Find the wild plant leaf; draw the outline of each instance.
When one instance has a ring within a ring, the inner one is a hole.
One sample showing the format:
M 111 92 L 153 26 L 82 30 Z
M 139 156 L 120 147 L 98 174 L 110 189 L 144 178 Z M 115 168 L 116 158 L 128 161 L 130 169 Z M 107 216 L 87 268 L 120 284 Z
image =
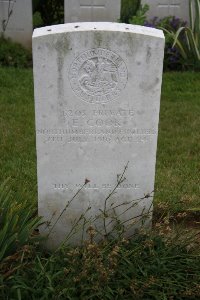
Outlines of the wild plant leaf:
M 194 28 L 194 32 L 197 34 L 200 34 L 200 4 L 199 0 L 194 0 L 195 2 L 194 8 L 195 12 Z
M 31 235 L 34 230 L 41 222 L 41 218 L 34 216 L 35 210 L 26 203 L 26 201 L 14 201 L 11 193 L 4 182 L 0 187 L 0 205 L 1 209 L 0 218 L 0 260 L 2 260 L 5 255 L 11 254 L 19 247 L 23 245 L 31 240 Z M 38 240 L 36 236 L 34 240 Z
M 167 34 L 173 38 L 173 49 L 175 46 L 178 50 L 183 60 L 182 61 L 183 65 L 190 65 L 194 67 L 192 68 L 197 68 L 199 67 L 200 59 L 200 0 L 189 0 L 189 8 L 190 22 L 190 26 L 181 27 L 177 30 L 175 34 L 171 31 L 163 30 L 168 33 Z
M 7 245 L 5 244 L 4 246 L 0 248 L 1 249 L 0 252 L 0 262 L 4 257 L 5 253 L 7 249 Z
M 199 50 L 196 44 L 192 30 L 190 28 L 186 28 L 186 33 L 189 41 L 190 49 L 194 55 L 197 60 L 200 60 L 200 55 Z
M 8 229 L 9 225 L 7 222 L 3 227 L 1 231 L 0 232 L 0 248 L 1 248 L 3 244 L 6 237 L 6 233 L 8 236 Z
M 187 211 L 196 212 L 200 212 L 200 207 L 196 207 L 192 208 L 188 208 Z
M 4 254 L 9 255 L 17 248 L 16 239 L 17 241 L 17 235 L 16 233 L 14 234 L 8 238 L 7 237 L 6 241 L 3 242 L 5 243 L 3 243 L 5 251 Z

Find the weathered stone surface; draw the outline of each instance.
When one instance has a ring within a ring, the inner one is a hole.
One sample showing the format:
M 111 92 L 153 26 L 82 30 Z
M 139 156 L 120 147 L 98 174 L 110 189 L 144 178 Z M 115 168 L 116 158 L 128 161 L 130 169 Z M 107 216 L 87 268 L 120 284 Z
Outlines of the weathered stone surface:
M 13 1 L 5 0 L 0 0 L 0 35 L 3 31 L 3 24 L 7 23 L 8 17 L 9 12 L 13 11 L 12 12 L 9 19 L 6 29 L 5 34 L 5 36 L 10 38 L 15 41 L 20 43 L 27 48 L 31 48 L 31 44 L 33 28 L 32 21 L 32 0 L 11 0 Z
M 70 204 L 51 232 L 48 243 L 48 248 L 53 248 L 59 245 L 72 228 L 72 223 L 76 220 L 90 207 L 86 218 L 97 215 L 104 209 L 105 200 L 117 182 L 118 174 L 122 174 L 128 162 L 128 167 L 125 173 L 126 179 L 118 187 L 115 194 L 107 201 L 107 207 L 119 206 L 115 211 L 121 221 L 127 224 L 132 220 L 143 213 L 147 213 L 151 210 L 152 198 L 146 198 L 137 203 L 136 199 L 142 198 L 154 190 L 154 182 L 161 84 L 164 41 L 163 31 L 138 26 L 108 23 L 74 23 L 42 28 L 34 30 L 33 41 L 35 100 L 36 120 L 39 214 L 53 225 L 67 204 L 87 178 L 90 181 Z M 74 235 L 71 242 L 76 243 L 80 242 L 81 233 Z M 103 221 L 99 219 L 96 223 L 98 229 L 103 229 Z M 41 230 L 43 234 L 49 232 L 49 228 L 44 226 Z M 152 222 L 148 218 L 147 225 Z M 110 208 L 109 213 L 115 214 Z
M 150 19 L 156 16 L 160 18 L 163 18 L 167 16 L 175 16 L 180 18 L 189 23 L 189 1 L 187 0 L 142 0 L 142 4 L 148 4 L 150 8 L 150 9 L 147 14 L 148 15 L 148 19 Z
M 120 18 L 121 0 L 65 0 L 65 21 L 66 23 L 77 22 L 103 22 L 107 21 L 111 22 L 111 21 L 115 22 L 116 21 Z

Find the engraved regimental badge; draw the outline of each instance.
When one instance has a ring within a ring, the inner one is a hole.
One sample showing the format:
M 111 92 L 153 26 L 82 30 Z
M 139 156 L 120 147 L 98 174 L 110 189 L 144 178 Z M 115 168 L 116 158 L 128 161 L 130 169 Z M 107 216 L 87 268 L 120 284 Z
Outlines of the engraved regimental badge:
M 70 83 L 72 88 L 76 95 L 85 101 L 89 103 L 96 104 L 103 104 L 111 101 L 117 98 L 126 85 L 128 76 L 127 68 L 124 61 L 120 56 L 113 52 L 109 50 L 100 48 L 96 48 L 84 52 L 79 55 L 73 62 L 70 68 L 69 77 Z

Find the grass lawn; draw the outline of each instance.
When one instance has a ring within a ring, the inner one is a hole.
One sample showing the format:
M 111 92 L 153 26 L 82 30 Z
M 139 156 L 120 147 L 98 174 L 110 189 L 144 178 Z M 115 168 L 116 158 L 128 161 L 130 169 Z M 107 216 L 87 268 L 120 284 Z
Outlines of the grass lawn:
M 159 132 L 155 192 L 155 210 L 159 215 L 162 211 L 173 213 L 181 212 L 189 208 L 200 208 L 200 96 L 200 73 L 168 73 L 164 74 L 162 93 Z M 0 68 L 0 134 L 1 138 L 0 157 L 0 181 L 10 178 L 10 183 L 17 198 L 26 199 L 37 202 L 36 156 L 35 145 L 34 116 L 33 79 L 31 69 L 18 69 Z
M 33 83 L 32 73 L 32 69 L 18 69 L 0 68 L 0 109 L 1 113 L 0 118 L 0 134 L 1 138 L 0 149 L 0 181 L 4 181 L 6 178 L 10 178 L 11 187 L 17 198 L 25 199 L 29 199 L 36 202 L 37 197 L 36 176 L 36 159 L 35 144 L 34 121 Z
M 172 212 L 182 211 L 188 208 L 200 208 L 200 73 L 188 73 L 170 73 L 164 74 L 162 92 L 160 119 L 160 125 L 158 143 L 156 181 L 155 187 L 156 193 L 155 202 L 160 203 L 167 204 Z
M 64 247 L 51 254 L 42 249 L 37 244 L 26 242 L 26 235 L 30 233 L 19 229 L 20 224 L 24 230 L 24 218 L 29 210 L 29 206 L 15 209 L 12 199 L 8 201 L 9 205 L 0 206 L 0 259 L 4 246 L 9 252 L 10 232 L 7 228 L 14 228 L 13 232 L 18 231 L 11 242 L 15 250 L 0 261 L 0 299 L 64 300 L 105 300 L 109 299 L 128 300 L 200 300 L 200 269 L 199 240 L 191 231 L 179 231 L 179 225 L 174 229 L 166 215 L 174 216 L 189 209 L 195 209 L 197 218 L 197 211 L 200 207 L 200 86 L 200 73 L 186 73 L 164 73 L 161 106 L 155 192 L 155 223 L 154 230 L 150 233 L 142 232 L 131 241 L 120 238 L 115 240 L 105 240 L 101 243 L 97 244 L 93 242 L 93 229 L 90 228 L 88 240 L 82 247 L 74 248 Z M 17 201 L 37 204 L 36 155 L 35 144 L 33 85 L 32 69 L 22 69 L 0 68 L 0 134 L 1 138 L 0 157 L 0 181 L 10 178 L 12 196 Z M 6 215 L 4 206 L 10 206 L 8 217 L 4 222 L 2 216 Z M 162 222 L 158 222 L 158 217 L 162 215 Z M 19 245 L 20 237 L 24 242 Z

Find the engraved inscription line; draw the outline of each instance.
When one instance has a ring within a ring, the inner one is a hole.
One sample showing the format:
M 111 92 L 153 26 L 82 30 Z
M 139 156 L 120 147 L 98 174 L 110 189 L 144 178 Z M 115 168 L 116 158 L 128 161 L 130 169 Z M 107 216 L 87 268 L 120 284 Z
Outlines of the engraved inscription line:
M 82 187 L 82 184 L 76 184 L 73 186 L 69 185 L 71 184 L 63 183 L 53 183 L 53 189 L 58 190 L 66 190 L 74 188 L 79 189 Z M 91 190 L 109 189 L 111 189 L 114 187 L 110 184 L 106 183 L 99 184 L 93 183 L 93 184 L 91 183 L 84 187 L 84 189 Z M 131 183 L 121 183 L 117 188 L 118 190 L 123 189 L 132 189 L 136 190 L 140 189 L 140 185 L 139 184 Z
M 105 128 L 97 128 L 91 129 L 79 128 L 75 129 L 70 128 L 66 129 L 43 129 L 37 130 L 37 134 L 44 137 L 44 143 L 59 143 L 63 144 L 68 143 L 80 143 L 85 142 L 90 143 L 88 142 L 95 143 L 109 143 L 114 142 L 118 144 L 121 143 L 144 143 L 151 142 L 151 137 L 157 135 L 156 130 L 152 129 L 138 129 L 114 128 L 107 129 Z

